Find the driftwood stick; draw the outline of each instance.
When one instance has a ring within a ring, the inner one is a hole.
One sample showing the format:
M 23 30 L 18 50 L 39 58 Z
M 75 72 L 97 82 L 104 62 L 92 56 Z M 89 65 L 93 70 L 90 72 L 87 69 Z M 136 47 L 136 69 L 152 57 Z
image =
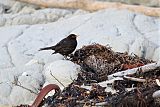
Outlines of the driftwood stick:
M 160 64 L 158 63 L 150 63 L 152 64 L 148 64 L 137 68 L 129 69 L 127 70 L 114 73 L 115 74 L 108 75 L 108 78 L 109 80 L 114 78 L 117 77 L 121 77 L 127 75 L 135 74 L 135 73 L 140 71 L 141 72 L 148 72 L 149 70 L 156 69 L 158 67 L 160 67 Z
M 99 102 L 101 103 L 96 103 L 95 106 L 109 106 L 109 103 L 107 102 Z
M 105 2 L 93 0 L 15 0 L 17 1 L 33 4 L 43 7 L 58 8 L 68 8 L 77 9 L 81 9 L 89 11 L 95 11 L 103 9 L 108 9 L 112 8 L 119 9 L 125 9 L 136 12 L 151 16 L 160 16 L 160 8 L 147 7 L 145 6 L 130 5 L 114 2 Z
M 113 84 L 115 82 L 113 81 L 120 80 L 125 80 L 121 77 L 115 77 L 115 78 L 101 82 L 97 83 L 101 86 L 107 86 L 109 84 Z
M 129 80 L 139 82 L 146 82 L 146 79 L 137 78 L 133 77 L 125 76 L 122 78 Z

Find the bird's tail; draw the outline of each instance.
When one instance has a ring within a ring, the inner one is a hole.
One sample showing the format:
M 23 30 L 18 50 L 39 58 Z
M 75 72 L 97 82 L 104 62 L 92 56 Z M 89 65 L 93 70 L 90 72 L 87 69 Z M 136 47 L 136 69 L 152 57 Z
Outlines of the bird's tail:
M 40 48 L 39 51 L 44 50 L 54 50 L 55 47 L 53 46 L 50 47 Z

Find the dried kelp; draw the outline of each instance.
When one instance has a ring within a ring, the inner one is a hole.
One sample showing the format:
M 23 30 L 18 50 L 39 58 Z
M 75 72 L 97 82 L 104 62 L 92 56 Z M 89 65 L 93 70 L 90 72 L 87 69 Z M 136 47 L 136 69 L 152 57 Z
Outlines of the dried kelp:
M 124 70 L 134 68 L 145 65 L 146 64 L 153 62 L 153 61 L 138 57 L 138 56 L 134 54 L 132 55 L 128 55 L 128 53 L 123 53 L 115 52 L 111 50 L 111 47 L 107 46 L 103 46 L 99 44 L 93 44 L 91 45 L 85 46 L 75 52 L 71 59 L 74 62 L 80 65 L 83 73 L 79 75 L 93 75 L 89 77 L 89 81 L 91 77 L 92 77 L 92 80 L 97 80 L 95 81 L 100 82 L 106 80 L 107 80 L 107 75 L 113 74 L 113 73 Z M 84 73 L 85 70 L 88 73 Z M 87 76 L 83 76 L 85 77 Z M 88 81 L 87 79 L 86 81 Z
M 123 70 L 129 69 L 145 65 L 152 62 L 154 62 L 143 58 L 139 58 L 138 56 L 134 55 L 128 55 L 128 53 L 121 53 L 112 51 L 110 47 L 97 44 L 92 44 L 94 45 L 85 46 L 82 48 L 76 51 L 74 55 L 71 58 L 72 61 L 80 65 L 82 69 L 80 73 L 78 75 L 77 79 L 62 91 L 61 95 L 57 98 L 55 99 L 51 99 L 55 102 L 50 106 L 57 107 L 82 107 L 86 106 L 87 107 L 94 106 L 117 107 L 159 107 L 160 105 L 158 97 L 157 99 L 156 99 L 152 97 L 153 93 L 158 90 L 160 89 L 156 82 L 156 79 L 159 79 L 160 73 L 160 68 L 157 68 L 153 70 L 155 71 L 142 72 L 138 72 L 132 75 L 121 77 L 124 80 L 115 80 L 111 86 L 113 89 L 117 91 L 114 95 L 110 92 L 106 92 L 106 87 L 108 86 L 101 86 L 98 84 L 100 81 L 104 81 L 107 80 L 107 75 Z M 83 88 L 81 87 L 82 83 L 84 85 L 90 85 L 90 89 Z M 127 88 L 133 89 L 131 91 L 127 91 Z M 138 80 L 133 80 L 136 79 Z
M 107 93 L 107 92 L 105 92 L 105 87 L 102 87 L 100 85 L 94 84 L 91 87 L 92 87 L 91 90 L 88 90 L 88 89 L 82 88 L 80 85 L 77 85 L 77 83 L 76 82 L 71 83 L 68 87 L 65 88 L 64 90 L 62 91 L 61 95 L 58 98 L 55 98 L 55 99 L 49 100 L 50 97 L 47 98 L 46 100 L 47 102 L 46 102 L 49 106 L 52 106 L 52 107 L 62 107 L 63 106 L 63 107 L 83 107 L 84 105 L 95 105 L 96 102 L 102 102 L 102 101 L 105 101 L 105 97 L 110 96 L 111 95 L 111 93 Z M 51 101 L 51 102 L 48 102 L 48 101 Z M 53 103 L 50 103 L 53 102 Z

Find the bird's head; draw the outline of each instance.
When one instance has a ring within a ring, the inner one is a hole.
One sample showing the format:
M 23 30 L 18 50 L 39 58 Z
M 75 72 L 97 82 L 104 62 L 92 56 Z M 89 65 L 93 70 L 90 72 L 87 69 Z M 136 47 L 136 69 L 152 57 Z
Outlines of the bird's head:
M 79 36 L 75 34 L 71 34 L 66 38 L 75 39 Z

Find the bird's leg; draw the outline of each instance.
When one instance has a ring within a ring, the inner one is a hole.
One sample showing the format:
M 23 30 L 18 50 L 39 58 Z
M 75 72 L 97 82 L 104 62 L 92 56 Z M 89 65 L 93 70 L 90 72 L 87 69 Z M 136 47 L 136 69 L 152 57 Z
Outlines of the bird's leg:
M 64 56 L 64 60 L 67 60 L 67 56 L 65 54 Z
M 72 54 L 69 54 L 68 57 L 71 58 L 75 55 Z
M 54 51 L 51 55 L 56 54 Z
M 65 59 L 68 60 L 72 59 L 73 55 L 74 54 L 70 54 L 67 56 L 65 56 Z

